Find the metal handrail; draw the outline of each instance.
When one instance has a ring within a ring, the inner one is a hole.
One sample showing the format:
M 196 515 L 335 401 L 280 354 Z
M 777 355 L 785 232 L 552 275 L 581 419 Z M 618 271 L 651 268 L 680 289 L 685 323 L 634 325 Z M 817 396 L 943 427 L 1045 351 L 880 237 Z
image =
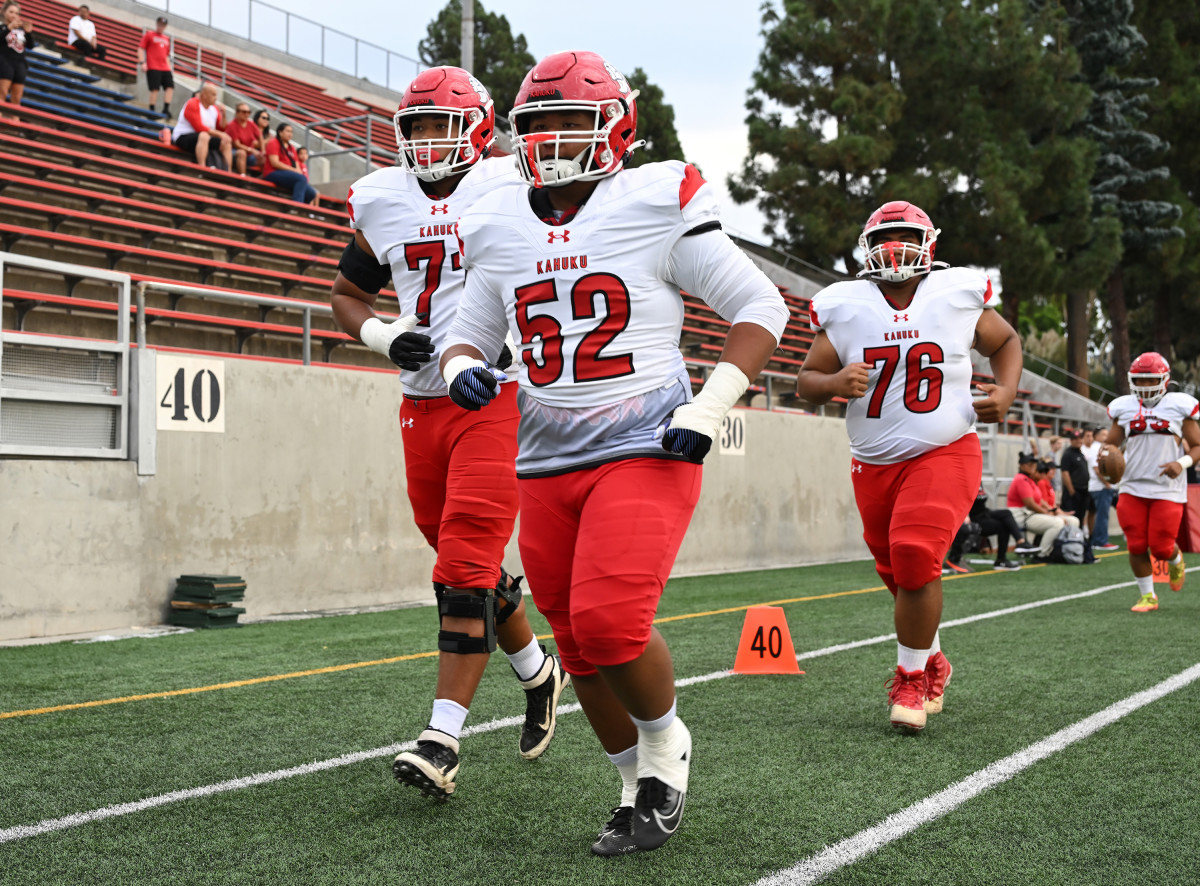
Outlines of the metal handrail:
M 316 128 L 333 124 L 366 120 L 366 132 L 364 145 L 334 150 L 326 150 L 315 153 L 310 150 L 310 158 L 331 156 L 364 151 L 364 174 L 372 171 L 373 156 L 376 152 L 388 157 L 389 153 L 374 145 L 372 139 L 372 119 L 376 117 L 383 119 L 381 115 L 369 113 L 362 115 L 324 120 L 314 121 L 306 125 L 303 146 L 308 149 L 311 136 Z M 335 139 L 334 144 L 339 144 Z
M 1027 351 L 1023 351 L 1023 356 L 1026 361 L 1031 359 L 1039 363 L 1046 369 L 1053 370 L 1061 373 L 1070 379 L 1081 382 L 1088 386 L 1089 390 L 1093 390 L 1102 395 L 1107 396 L 1110 400 L 1116 398 L 1119 394 L 1093 382 L 1089 379 L 1083 378 L 1070 372 L 1066 369 L 1043 358 Z
M 365 41 L 351 35 L 259 0 L 250 0 L 247 4 L 247 27 L 244 35 L 227 26 L 228 18 L 224 17 L 218 22 L 214 22 L 212 0 L 208 0 L 208 11 L 207 20 L 203 21 L 172 11 L 171 0 L 165 0 L 161 6 L 156 3 L 145 3 L 152 8 L 162 9 L 174 16 L 198 23 L 217 30 L 253 41 L 255 7 L 281 14 L 285 17 L 283 30 L 284 44 L 283 53 L 312 62 L 317 61 L 320 65 L 358 78 L 370 80 L 362 71 L 360 47 L 384 53 L 384 77 L 382 85 L 392 90 L 392 59 L 396 59 L 401 63 L 397 67 L 400 89 L 419 72 L 423 65 L 420 61 L 393 51 L 383 46 Z M 313 58 L 311 53 L 300 54 L 292 51 L 291 36 L 293 21 L 310 25 L 319 29 L 320 55 L 319 60 Z M 353 71 L 331 63 L 326 54 L 327 34 L 353 41 L 354 58 Z M 256 41 L 275 48 L 269 41 Z M 278 29 L 272 29 L 272 34 L 278 37 Z
M 365 171 L 370 172 L 373 155 L 377 153 L 387 155 L 387 151 L 372 143 L 372 118 L 386 119 L 382 115 L 369 112 L 359 115 L 312 121 L 305 125 L 304 147 L 309 148 L 311 157 L 323 157 L 365 151 Z M 234 93 L 243 101 L 254 104 L 262 103 L 238 90 L 238 86 L 248 87 L 275 102 L 275 112 L 283 115 L 285 106 L 298 113 L 292 116 L 311 116 L 312 111 L 297 103 L 256 84 L 242 76 L 228 73 L 225 63 L 227 56 L 219 52 L 222 60 L 220 86 L 228 92 Z M 337 150 L 329 150 L 313 153 L 309 147 L 310 132 L 320 127 L 325 127 L 333 130 L 335 135 L 332 140 L 318 133 L 318 137 L 339 145 L 343 137 L 349 142 L 354 142 L 356 146 Z M 203 61 L 203 48 L 197 45 L 195 61 L 180 59 L 176 60 L 176 66 L 192 71 L 199 79 L 204 80 Z M 336 124 L 366 120 L 366 133 L 363 137 Z

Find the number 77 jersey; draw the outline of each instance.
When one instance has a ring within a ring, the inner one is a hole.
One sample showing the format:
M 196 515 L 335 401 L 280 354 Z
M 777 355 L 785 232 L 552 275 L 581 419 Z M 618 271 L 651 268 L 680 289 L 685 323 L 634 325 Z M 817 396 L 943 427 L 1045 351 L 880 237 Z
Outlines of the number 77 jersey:
M 814 330 L 824 330 L 843 366 L 860 362 L 871 363 L 866 395 L 847 404 L 846 422 L 853 458 L 869 464 L 892 464 L 947 445 L 974 431 L 975 416 L 971 392 L 972 365 L 970 353 L 981 311 L 991 309 L 992 291 L 987 274 L 966 268 L 947 268 L 931 272 L 920 282 L 909 304 L 901 309 L 892 304 L 874 282 L 865 281 L 839 282 L 823 289 L 811 300 L 810 321 Z

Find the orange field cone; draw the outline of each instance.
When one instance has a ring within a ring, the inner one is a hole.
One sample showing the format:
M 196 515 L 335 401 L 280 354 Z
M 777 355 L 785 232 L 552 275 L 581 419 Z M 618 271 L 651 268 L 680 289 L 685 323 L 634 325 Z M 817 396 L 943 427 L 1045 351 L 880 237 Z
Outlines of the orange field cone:
M 753 606 L 748 609 L 738 645 L 733 672 L 741 674 L 794 674 L 805 673 L 799 669 L 783 608 L 776 606 Z
M 1152 570 L 1153 580 L 1155 584 L 1169 584 L 1169 579 L 1168 562 L 1157 558 L 1151 554 L 1150 557 L 1152 565 Z

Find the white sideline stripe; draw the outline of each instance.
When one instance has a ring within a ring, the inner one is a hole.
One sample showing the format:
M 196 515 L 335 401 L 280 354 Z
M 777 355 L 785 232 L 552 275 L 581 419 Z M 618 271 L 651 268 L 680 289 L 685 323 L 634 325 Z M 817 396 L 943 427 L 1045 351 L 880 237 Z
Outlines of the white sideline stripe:
M 1150 688 L 1126 698 L 1007 757 L 995 762 L 940 791 L 890 816 L 880 823 L 826 848 L 792 867 L 760 879 L 754 886 L 806 886 L 817 882 L 836 870 L 856 862 L 920 827 L 951 812 L 972 798 L 1010 779 L 1025 769 L 1135 711 L 1195 681 L 1200 678 L 1200 664 L 1196 664 Z
M 295 767 L 233 779 L 204 786 L 182 790 L 30 824 L 0 829 L 0 844 L 20 840 L 93 822 L 134 813 L 181 801 L 199 798 L 351 765 L 412 750 L 416 743 L 412 741 L 344 755 Z M 1030 603 L 943 623 L 942 628 L 1018 612 L 1044 605 L 1086 597 L 1134 583 L 1125 582 L 1076 594 Z M 895 633 L 804 653 L 796 656 L 800 660 L 817 657 L 895 639 Z M 465 728 L 463 737 L 520 725 L 524 717 L 507 717 Z M 733 676 L 730 670 L 722 670 L 676 681 L 678 688 Z M 558 706 L 557 713 L 563 715 L 581 710 L 578 702 Z
M 1136 581 L 1126 581 L 1074 594 L 1041 600 L 949 621 L 942 622 L 938 628 L 958 626 L 1033 609 L 1043 606 L 1094 596 L 1114 589 L 1135 585 Z M 806 660 L 853 649 L 877 644 L 897 639 L 895 632 L 871 638 L 833 646 L 796 655 L 797 660 Z

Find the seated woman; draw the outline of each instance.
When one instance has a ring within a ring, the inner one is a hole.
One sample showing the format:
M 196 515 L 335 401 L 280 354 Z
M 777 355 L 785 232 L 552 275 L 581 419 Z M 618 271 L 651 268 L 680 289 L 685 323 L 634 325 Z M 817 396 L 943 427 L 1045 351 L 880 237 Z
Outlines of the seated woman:
M 276 136 L 267 143 L 265 150 L 265 159 L 263 165 L 263 178 L 284 190 L 290 189 L 292 198 L 295 202 L 314 204 L 319 199 L 317 190 L 309 184 L 306 176 L 299 171 L 299 163 L 296 150 L 292 146 L 293 127 L 287 123 L 281 123 L 276 130 Z

